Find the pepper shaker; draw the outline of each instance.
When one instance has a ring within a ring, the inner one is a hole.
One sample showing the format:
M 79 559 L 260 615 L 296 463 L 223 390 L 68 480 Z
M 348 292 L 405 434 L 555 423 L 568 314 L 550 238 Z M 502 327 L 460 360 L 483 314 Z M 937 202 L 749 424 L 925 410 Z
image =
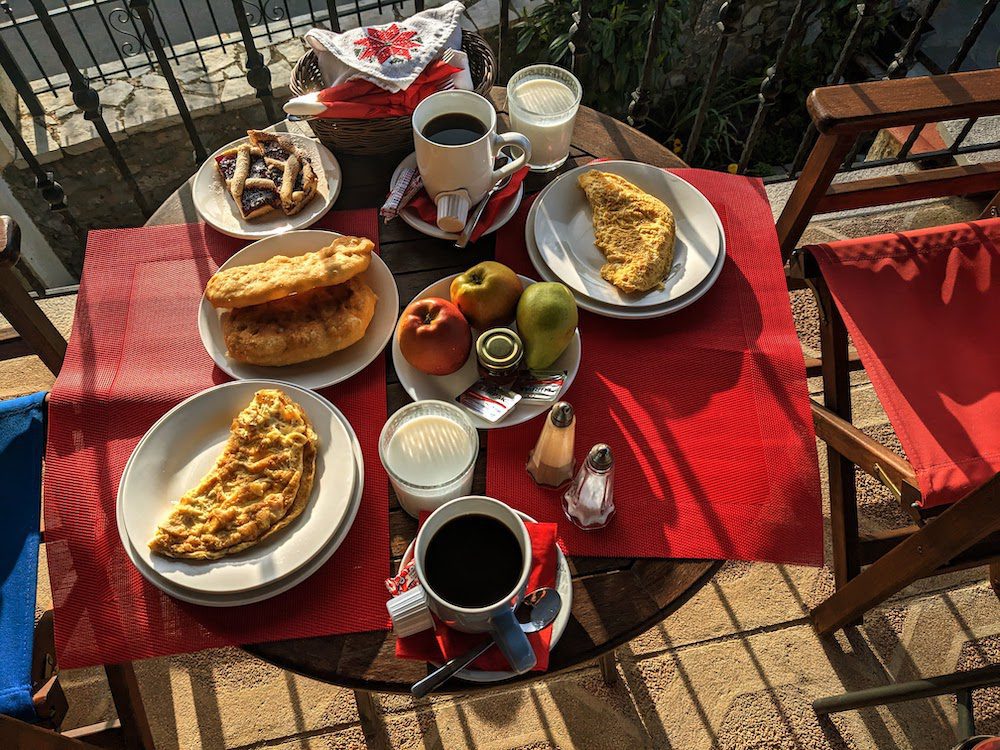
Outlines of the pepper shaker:
M 598 444 L 591 449 L 586 460 L 563 497 L 563 509 L 568 519 L 583 530 L 593 530 L 605 527 L 615 512 L 613 495 L 614 461 L 610 447 L 605 444 Z
M 558 402 L 550 409 L 534 449 L 529 455 L 527 470 L 537 484 L 544 487 L 557 488 L 564 484 L 572 478 L 575 465 L 574 454 L 576 420 L 573 408 L 568 402 Z

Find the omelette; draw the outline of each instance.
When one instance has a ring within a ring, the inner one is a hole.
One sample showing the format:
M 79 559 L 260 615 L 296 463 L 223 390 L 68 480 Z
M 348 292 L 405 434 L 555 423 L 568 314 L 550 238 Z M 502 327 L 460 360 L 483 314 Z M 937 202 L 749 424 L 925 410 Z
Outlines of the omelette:
M 672 266 L 676 231 L 673 213 L 662 201 L 646 193 L 622 177 L 611 173 L 592 170 L 580 174 L 578 181 L 592 207 L 596 246 L 602 253 L 607 261 L 600 270 L 601 277 L 625 293 L 644 292 L 661 287 Z
M 149 545 L 152 551 L 169 557 L 195 559 L 215 559 L 247 549 L 281 530 L 302 513 L 311 497 L 316 461 L 318 439 L 303 409 L 280 390 L 263 389 L 256 392 L 252 401 L 233 420 L 225 448 L 211 469 L 197 485 L 182 496 L 158 527 Z

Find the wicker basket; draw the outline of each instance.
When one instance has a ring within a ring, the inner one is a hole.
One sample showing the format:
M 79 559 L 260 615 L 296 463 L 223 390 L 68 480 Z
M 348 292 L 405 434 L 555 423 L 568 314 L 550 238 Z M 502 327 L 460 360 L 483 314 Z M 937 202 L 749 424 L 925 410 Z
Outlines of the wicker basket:
M 399 151 L 412 146 L 411 119 L 409 115 L 366 120 L 333 118 L 322 118 L 309 121 L 310 127 L 321 142 L 336 152 L 356 154 L 378 154 Z M 463 30 L 462 47 L 468 57 L 472 79 L 477 93 L 487 97 L 493 84 L 496 67 L 496 59 L 488 43 L 478 34 Z M 323 88 L 323 82 L 314 51 L 309 50 L 292 68 L 290 87 L 293 97 Z

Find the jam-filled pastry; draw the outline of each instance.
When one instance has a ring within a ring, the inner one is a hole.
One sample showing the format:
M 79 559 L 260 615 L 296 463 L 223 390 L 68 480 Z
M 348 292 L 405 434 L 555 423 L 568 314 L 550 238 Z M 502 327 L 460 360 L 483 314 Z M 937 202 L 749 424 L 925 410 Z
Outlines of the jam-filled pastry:
M 261 149 L 244 143 L 236 148 L 225 151 L 216 157 L 217 166 L 229 192 L 244 219 L 254 219 L 282 206 L 277 173 L 267 162 Z
M 317 193 L 318 179 L 309 157 L 287 136 L 256 130 L 249 130 L 248 134 L 251 144 L 262 152 L 266 161 L 275 173 L 283 211 L 287 215 L 293 215 L 299 212 Z

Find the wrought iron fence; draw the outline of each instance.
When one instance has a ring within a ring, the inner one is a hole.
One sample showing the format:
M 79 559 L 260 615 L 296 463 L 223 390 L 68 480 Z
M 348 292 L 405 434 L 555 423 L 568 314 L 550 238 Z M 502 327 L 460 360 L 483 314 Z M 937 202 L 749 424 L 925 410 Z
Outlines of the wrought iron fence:
M 67 87 L 81 115 L 93 125 L 123 183 L 144 216 L 152 211 L 104 118 L 94 80 L 155 69 L 164 77 L 197 159 L 204 160 L 207 153 L 174 72 L 177 61 L 186 55 L 202 57 L 214 49 L 240 43 L 247 77 L 271 123 L 281 118 L 272 92 L 271 75 L 258 45 L 296 34 L 306 27 L 321 24 L 339 30 L 341 17 L 390 8 L 405 13 L 423 9 L 423 0 L 403 8 L 401 2 L 310 0 L 84 0 L 0 0 L 0 8 L 9 20 L 0 24 L 0 65 L 7 72 L 30 112 L 37 117 L 44 115 L 36 94 Z M 763 72 L 755 113 L 744 140 L 736 171 L 745 173 L 766 130 L 792 51 L 804 44 L 808 19 L 823 2 L 798 0 L 772 64 Z M 694 164 L 707 113 L 712 105 L 728 48 L 739 33 L 746 4 L 743 0 L 726 0 L 717 10 L 715 49 L 711 55 L 699 103 L 687 139 L 685 156 Z M 39 193 L 49 207 L 64 218 L 71 231 L 82 240 L 84 230 L 72 214 L 54 172 L 35 157 L 12 118 L 0 106 L 0 122 L 33 176 Z M 1000 147 L 1000 142 L 971 143 L 966 141 L 976 121 L 970 120 L 944 150 L 913 152 L 920 130 L 913 130 L 896 156 L 864 162 L 862 142 L 848 155 L 842 169 L 850 170 L 962 155 Z M 669 0 L 656 0 L 649 28 L 635 30 L 648 39 L 636 89 L 622 94 L 631 124 L 642 127 L 649 114 L 660 27 Z M 905 77 L 919 60 L 928 67 L 932 62 L 921 53 L 921 41 L 941 2 L 927 0 L 882 75 L 886 78 Z M 857 52 L 860 37 L 876 11 L 876 2 L 857 2 L 857 15 L 831 71 L 817 71 L 815 86 L 842 81 Z M 930 72 L 958 71 L 966 62 L 971 50 L 994 16 L 1000 0 L 985 0 L 945 69 Z M 591 0 L 579 0 L 570 35 L 571 64 L 578 68 L 587 58 L 592 27 Z M 811 126 L 774 179 L 793 179 L 798 175 L 817 135 Z M 500 68 L 503 73 L 507 49 L 509 0 L 500 0 Z M 44 284 L 27 273 L 25 278 L 41 293 Z
M 921 52 L 920 45 L 942 1 L 928 0 L 919 12 L 915 12 L 911 29 L 881 77 L 896 80 L 908 75 L 918 60 L 932 73 L 950 73 L 962 70 L 970 52 L 995 14 L 1000 0 L 985 0 L 956 48 L 949 64 L 943 69 Z M 757 106 L 735 170 L 738 174 L 746 173 L 767 125 L 769 111 L 780 93 L 790 54 L 794 49 L 806 43 L 805 33 L 809 16 L 824 10 L 824 3 L 798 0 L 790 16 L 787 29 L 773 62 L 763 73 Z M 730 41 L 739 31 L 746 4 L 743 0 L 728 0 L 719 6 L 715 28 L 718 34 L 701 97 L 686 144 L 684 155 L 689 164 L 695 160 L 707 112 L 710 108 Z M 842 172 L 948 158 L 1000 148 L 1000 141 L 966 143 L 976 121 L 975 117 L 965 123 L 950 145 L 942 149 L 912 153 L 923 126 L 912 130 L 895 156 L 881 159 L 866 159 L 862 152 L 870 142 L 859 141 L 844 160 Z M 648 43 L 639 85 L 632 94 L 628 110 L 630 124 L 642 127 L 649 113 L 649 85 L 659 37 L 658 28 L 667 0 L 657 0 L 652 16 Z M 857 15 L 832 70 L 812 83 L 814 87 L 844 82 L 846 70 L 857 54 L 862 32 L 874 16 L 879 3 L 861 1 L 856 4 Z M 764 178 L 768 181 L 792 180 L 799 175 L 817 135 L 815 128 L 809 124 L 796 151 L 776 173 Z M 570 32 L 573 64 L 577 66 L 587 50 L 591 0 L 581 0 Z
M 29 82 L 34 93 L 54 92 L 69 86 L 69 79 L 49 45 L 43 16 L 51 22 L 73 57 L 92 79 L 107 82 L 116 77 L 139 75 L 153 68 L 157 60 L 151 34 L 155 33 L 169 60 L 174 63 L 184 57 L 197 57 L 204 68 L 206 53 L 234 44 L 245 20 L 255 40 L 270 43 L 293 36 L 313 26 L 326 25 L 339 30 L 341 18 L 355 16 L 360 24 L 363 12 L 403 7 L 403 0 L 357 0 L 347 3 L 334 0 L 243 0 L 237 5 L 210 0 L 160 0 L 150 7 L 154 32 L 145 26 L 132 5 L 122 0 L 46 0 L 40 5 L 29 0 L 1 0 L 0 5 L 0 38 L 15 61 L 20 61 L 14 74 Z

